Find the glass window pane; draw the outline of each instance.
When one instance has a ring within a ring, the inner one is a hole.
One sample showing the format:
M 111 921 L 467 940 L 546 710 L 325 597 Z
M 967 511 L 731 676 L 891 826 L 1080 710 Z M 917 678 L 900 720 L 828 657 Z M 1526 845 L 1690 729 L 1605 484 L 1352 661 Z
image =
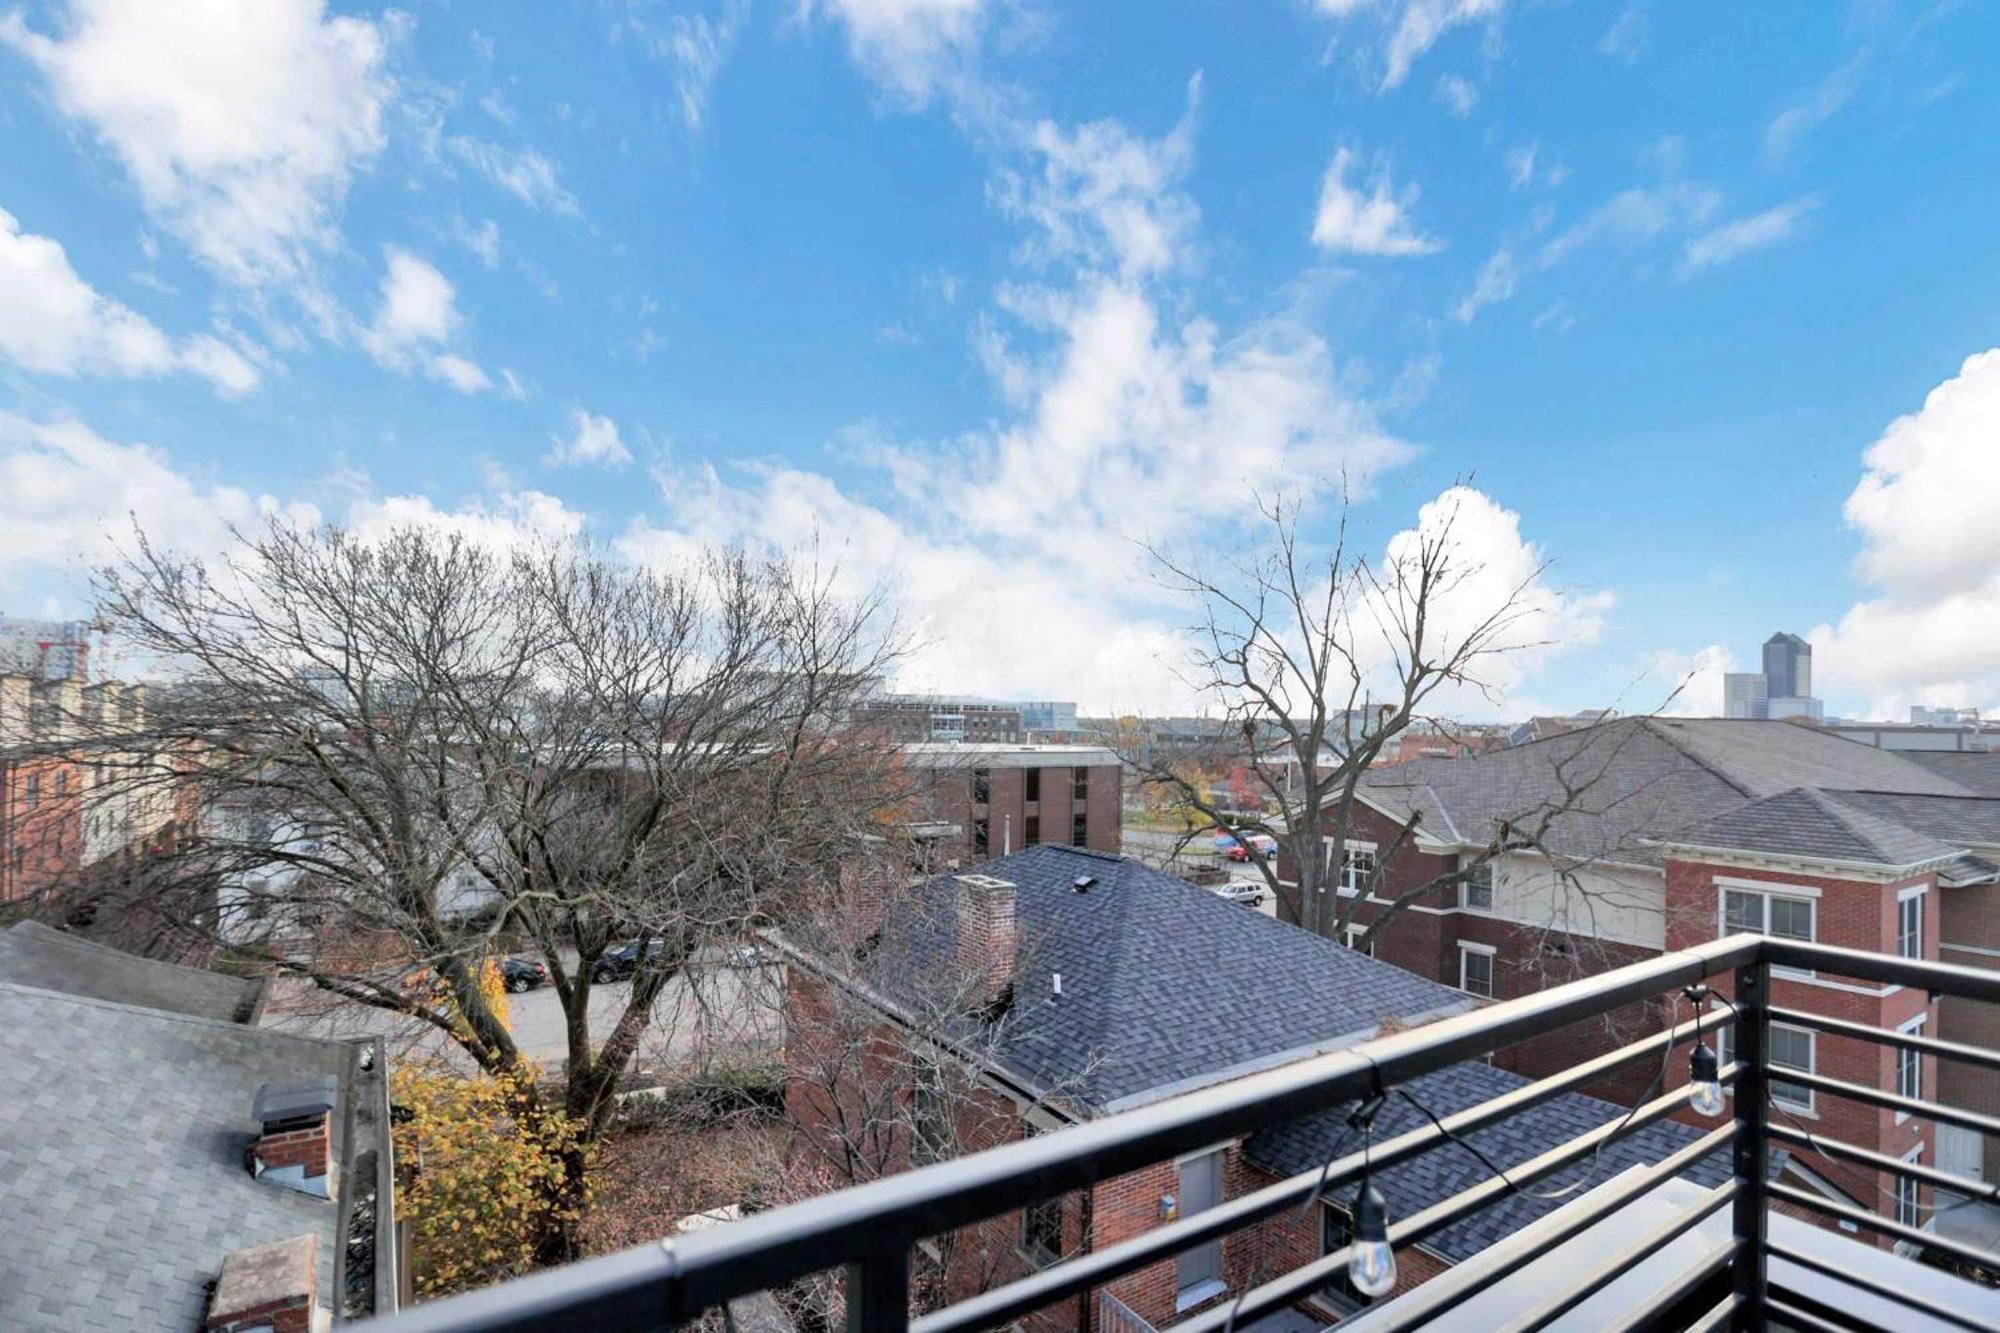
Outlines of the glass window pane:
M 1726 933 L 1749 932 L 1762 933 L 1764 929 L 1763 910 L 1764 899 L 1759 895 L 1731 890 L 1724 893 Z
M 1774 1065 L 1811 1072 L 1811 1040 L 1808 1034 L 1801 1031 L 1773 1026 L 1769 1032 L 1770 1061 Z
M 1805 941 L 1812 940 L 1813 905 L 1810 900 L 1775 897 L 1770 900 L 1770 933 L 1775 936 Z

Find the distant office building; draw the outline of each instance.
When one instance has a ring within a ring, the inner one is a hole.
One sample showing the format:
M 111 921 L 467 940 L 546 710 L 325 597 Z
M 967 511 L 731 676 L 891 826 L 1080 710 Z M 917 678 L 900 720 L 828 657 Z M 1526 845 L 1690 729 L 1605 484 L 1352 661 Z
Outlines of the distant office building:
M 1909 722 L 1912 726 L 1935 727 L 1979 727 L 1981 720 L 1978 708 L 1930 707 L 1914 705 L 1909 708 Z
M 1767 683 L 1767 698 L 1806 699 L 1812 695 L 1812 651 L 1810 645 L 1799 636 L 1779 631 L 1764 643 L 1763 650 L 1764 675 Z
M 1116 753 L 1097 745 L 988 744 L 921 742 L 901 746 L 904 766 L 912 781 L 908 806 L 913 815 L 912 832 L 933 842 L 936 865 L 968 865 L 1042 843 L 1062 844 L 1117 854 L 1122 844 L 1122 769 Z
M 64 622 L 24 619 L 0 616 L 0 674 L 21 674 L 41 680 L 86 680 L 91 666 L 93 628 L 87 621 Z
M 1774 696 L 1766 700 L 1764 716 L 1773 720 L 1805 718 L 1816 722 L 1823 720 L 1823 703 L 1816 698 L 1806 697 Z
M 1018 742 L 1023 738 L 1022 705 L 1002 701 L 960 696 L 897 694 L 879 694 L 859 702 L 852 711 L 855 723 L 879 728 L 890 740 L 901 743 L 926 742 Z
M 1762 718 L 1767 716 L 1768 684 L 1767 677 L 1760 673 L 1726 673 L 1724 677 L 1724 717 L 1729 718 Z

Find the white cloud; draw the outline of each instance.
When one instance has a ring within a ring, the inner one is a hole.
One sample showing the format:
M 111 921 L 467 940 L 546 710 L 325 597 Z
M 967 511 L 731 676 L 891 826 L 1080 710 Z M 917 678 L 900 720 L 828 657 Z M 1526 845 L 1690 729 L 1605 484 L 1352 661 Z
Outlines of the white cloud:
M 353 176 L 383 144 L 382 113 L 394 91 L 385 69 L 384 27 L 360 18 L 326 16 L 323 0 L 195 0 L 167 5 L 145 0 L 70 0 L 60 35 L 51 37 L 28 27 L 17 13 L 0 18 L 0 38 L 30 60 L 47 79 L 57 107 L 88 125 L 125 166 L 155 222 L 187 243 L 200 258 L 235 283 L 256 284 L 295 278 L 337 238 L 336 220 Z
M 73 269 L 61 244 L 50 238 L 22 231 L 15 216 L 0 208 L 0 354 L 33 372 L 70 376 L 148 377 L 183 371 L 206 377 L 223 396 L 237 397 L 257 388 L 259 373 L 240 351 L 210 333 L 172 340 L 143 315 L 96 291 Z
M 1635 63 L 1644 52 L 1648 34 L 1648 21 L 1646 12 L 1639 0 L 1631 0 L 1599 39 L 1597 49 L 1601 55 L 1629 64 Z
M 1477 86 L 1463 77 L 1455 74 L 1447 74 L 1440 79 L 1437 85 L 1437 96 L 1456 116 L 1463 118 L 1469 115 L 1480 99 L 1480 92 Z
M 806 14 L 822 9 L 845 23 L 851 57 L 878 84 L 908 106 L 919 109 L 940 91 L 951 91 L 966 78 L 969 65 L 975 60 L 986 15 L 985 0 L 816 0 L 801 0 L 800 11 Z
M 495 551 L 503 552 L 523 546 L 575 537 L 583 532 L 586 518 L 553 495 L 533 490 L 503 492 L 490 498 L 473 498 L 453 510 L 439 507 L 429 496 L 405 494 L 385 496 L 364 495 L 351 506 L 345 522 L 362 540 L 375 540 L 397 530 L 414 528 L 455 535 Z
M 1385 170 L 1376 170 L 1365 192 L 1348 184 L 1347 176 L 1356 159 L 1351 149 L 1344 147 L 1337 150 L 1325 173 L 1311 233 L 1314 244 L 1324 251 L 1396 257 L 1430 254 L 1442 249 L 1442 242 L 1416 233 L 1408 214 L 1419 196 L 1415 186 L 1395 192 Z
M 1497 18 L 1506 0 L 1404 0 L 1387 44 L 1384 75 L 1380 87 L 1385 91 L 1397 87 L 1404 81 L 1415 62 L 1452 28 L 1484 19 Z
M 1540 252 L 1541 267 L 1550 268 L 1580 249 L 1601 242 L 1632 242 L 1654 238 L 1666 232 L 1701 226 L 1711 219 L 1721 206 L 1722 196 L 1712 188 L 1692 182 L 1670 181 L 1657 186 L 1633 188 L 1619 193 L 1548 242 Z
M 1472 290 L 1453 309 L 1453 317 L 1462 323 L 1470 323 L 1482 309 L 1509 299 L 1514 293 L 1518 279 L 1517 267 L 1510 250 L 1502 248 L 1489 257 L 1478 274 Z
M 1867 697 L 1877 716 L 1896 718 L 1910 702 L 2000 707 L 2000 523 L 1995 522 L 1994 497 L 2000 496 L 2000 347 L 1967 358 L 1957 374 L 1930 392 L 1919 411 L 1893 421 L 1863 456 L 1865 473 L 1845 504 L 1846 521 L 1863 539 L 1856 570 L 1876 591 L 1847 611 L 1838 624 L 1814 631 L 1816 679 L 1823 693 Z
M 1816 199 L 1805 196 L 1759 213 L 1727 222 L 1690 240 L 1685 249 L 1680 271 L 1684 279 L 1705 269 L 1727 263 L 1749 252 L 1784 242 L 1796 235 L 1803 220 L 1816 206 Z
M 1776 115 L 1766 128 L 1764 147 L 1767 162 L 1774 166 L 1782 164 L 1805 136 L 1839 112 L 1858 90 L 1869 53 L 1865 48 L 1831 73 L 1799 100 Z
M 1724 715 L 1724 674 L 1737 670 L 1736 659 L 1728 647 L 1712 644 L 1694 651 L 1663 650 L 1652 654 L 1639 683 L 1641 687 L 1654 693 L 1656 697 L 1638 699 L 1638 704 L 1646 709 L 1656 708 L 1670 716 L 1699 717 L 1720 717 Z
M 491 218 L 483 219 L 476 227 L 461 216 L 454 219 L 450 234 L 452 239 L 478 258 L 487 271 L 497 269 L 500 259 L 500 233 L 497 223 Z
M 582 409 L 573 409 L 571 415 L 569 436 L 552 435 L 548 461 L 555 465 L 582 465 L 618 468 L 630 463 L 633 456 L 622 440 L 617 424 L 607 416 L 596 415 Z
M 575 197 L 561 184 L 557 164 L 533 148 L 508 149 L 464 135 L 453 135 L 444 140 L 445 147 L 459 160 L 477 171 L 495 185 L 531 207 L 565 217 L 581 216 L 581 208 Z
M 1551 188 L 1562 183 L 1568 176 L 1568 168 L 1561 164 L 1542 161 L 1540 144 L 1531 142 L 1514 148 L 1506 154 L 1505 161 L 1511 186 L 1516 189 L 1528 188 L 1537 184 Z
M 265 513 L 284 512 L 308 521 L 316 515 L 310 506 L 286 505 L 270 496 L 192 478 L 174 469 L 164 452 L 144 444 L 121 444 L 106 440 L 72 418 L 43 422 L 0 412 L 0 591 L 26 588 L 33 574 L 67 573 L 73 581 L 91 567 L 112 559 L 120 543 L 128 545 L 134 521 L 164 547 L 191 554 L 212 554 L 227 544 L 230 526 L 253 522 Z
M 724 0 L 715 15 L 681 12 L 673 13 L 660 22 L 636 5 L 621 15 L 614 27 L 614 35 L 633 37 L 647 54 L 671 70 L 675 97 L 684 125 L 690 134 L 698 134 L 705 126 L 712 89 L 736 42 L 749 10 L 748 0 Z
M 385 248 L 385 267 L 379 304 L 373 321 L 361 336 L 362 345 L 380 365 L 405 374 L 418 369 L 468 395 L 491 388 L 491 380 L 479 366 L 448 348 L 464 323 L 455 305 L 455 288 L 436 267 L 408 252 L 392 246 Z

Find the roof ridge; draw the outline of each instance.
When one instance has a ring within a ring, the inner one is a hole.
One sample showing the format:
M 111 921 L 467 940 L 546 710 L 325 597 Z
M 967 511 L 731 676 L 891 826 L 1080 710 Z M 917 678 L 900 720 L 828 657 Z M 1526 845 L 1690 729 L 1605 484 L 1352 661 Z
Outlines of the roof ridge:
M 351 1047 L 356 1039 L 317 1036 L 228 1019 L 220 1019 L 196 1014 L 40 987 L 0 978 L 0 992 L 13 992 L 31 996 L 44 997 L 170 1021 L 224 1029 L 232 1032 L 342 1048 Z
M 1703 758 L 1660 725 L 1661 719 L 1651 714 L 1638 719 L 1647 731 L 1668 745 L 1679 754 L 1748 798 L 1757 799 L 1748 787 Z M 1716 719 L 1689 719 L 1694 720 L 1720 720 Z

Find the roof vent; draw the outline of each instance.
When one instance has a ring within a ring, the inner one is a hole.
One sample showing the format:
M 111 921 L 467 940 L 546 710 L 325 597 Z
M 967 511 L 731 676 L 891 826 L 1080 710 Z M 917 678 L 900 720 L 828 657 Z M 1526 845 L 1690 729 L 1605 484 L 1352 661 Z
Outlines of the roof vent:
M 1089 875 L 1081 875 L 1072 880 L 1072 889 L 1078 893 L 1085 893 L 1097 884 L 1097 877 Z

